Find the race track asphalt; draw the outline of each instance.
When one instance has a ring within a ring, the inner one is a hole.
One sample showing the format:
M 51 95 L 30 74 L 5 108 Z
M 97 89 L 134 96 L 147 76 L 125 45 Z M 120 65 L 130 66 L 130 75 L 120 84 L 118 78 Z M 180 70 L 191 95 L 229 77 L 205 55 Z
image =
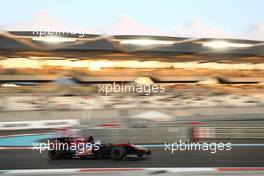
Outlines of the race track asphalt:
M 116 161 L 109 159 L 92 160 L 90 159 L 65 159 L 52 161 L 48 159 L 47 152 L 41 153 L 41 154 L 36 151 L 28 150 L 0 150 L 0 170 L 19 169 L 47 169 L 70 168 L 108 168 L 121 167 L 128 168 L 133 167 L 138 168 L 145 167 L 264 167 L 264 147 L 234 147 L 231 151 L 219 152 L 215 154 L 211 154 L 207 151 L 191 151 L 177 152 L 173 154 L 169 153 L 168 151 L 164 151 L 164 148 L 151 148 L 153 154 L 151 159 L 131 161 L 132 160 Z

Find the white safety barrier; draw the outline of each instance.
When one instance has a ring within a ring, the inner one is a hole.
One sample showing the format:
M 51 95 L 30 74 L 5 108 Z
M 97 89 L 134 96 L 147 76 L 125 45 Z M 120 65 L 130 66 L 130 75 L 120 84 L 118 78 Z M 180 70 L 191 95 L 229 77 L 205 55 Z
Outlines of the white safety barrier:
M 20 121 L 4 122 L 0 122 L 0 129 L 3 130 L 14 130 L 33 129 L 49 129 L 60 128 L 71 127 L 79 125 L 79 121 L 75 119 L 64 119 L 60 120 L 51 120 L 33 121 Z

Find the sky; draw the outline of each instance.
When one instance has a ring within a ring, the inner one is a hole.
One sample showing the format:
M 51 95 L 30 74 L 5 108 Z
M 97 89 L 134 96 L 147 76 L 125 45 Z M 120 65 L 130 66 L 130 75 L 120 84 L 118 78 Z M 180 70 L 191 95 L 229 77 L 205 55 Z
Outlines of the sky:
M 70 24 L 78 26 L 89 26 L 97 28 L 109 26 L 113 24 L 121 17 L 125 16 L 130 18 L 143 25 L 160 30 L 167 30 L 196 21 L 212 26 L 228 27 L 232 33 L 243 33 L 248 31 L 254 25 L 264 25 L 264 0 L 177 0 L 0 0 L 0 25 L 6 25 L 24 22 L 31 20 L 37 14 L 42 11 L 48 12 L 53 17 Z

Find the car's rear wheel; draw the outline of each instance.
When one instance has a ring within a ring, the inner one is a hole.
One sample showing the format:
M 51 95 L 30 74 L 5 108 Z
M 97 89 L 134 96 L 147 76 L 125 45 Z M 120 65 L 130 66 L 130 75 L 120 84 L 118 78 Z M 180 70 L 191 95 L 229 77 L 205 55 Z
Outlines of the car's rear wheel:
M 54 160 L 62 158 L 61 157 L 61 155 L 59 151 L 55 150 L 50 150 L 49 152 L 48 150 L 48 155 L 51 160 Z
M 125 149 L 124 148 L 120 146 L 115 146 L 117 147 L 113 147 L 111 151 L 111 158 L 115 160 L 122 160 L 126 155 Z

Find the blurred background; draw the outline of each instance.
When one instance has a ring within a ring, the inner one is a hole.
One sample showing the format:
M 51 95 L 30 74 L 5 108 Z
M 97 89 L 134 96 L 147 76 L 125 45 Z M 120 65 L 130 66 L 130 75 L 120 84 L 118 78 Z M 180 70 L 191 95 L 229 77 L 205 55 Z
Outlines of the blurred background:
M 24 13 L 24 21 L 14 22 L 14 18 L 19 16 L 19 11 L 8 20 L 1 17 L 0 49 L 0 147 L 18 147 L 11 152 L 18 152 L 19 147 L 29 147 L 34 141 L 62 134 L 70 136 L 87 136 L 91 135 L 100 140 L 113 143 L 128 142 L 144 145 L 154 149 L 153 160 L 140 164 L 125 164 L 124 167 L 165 167 L 188 166 L 263 166 L 264 128 L 264 60 L 263 24 L 252 25 L 257 21 L 263 22 L 263 13 L 255 13 L 262 3 L 245 1 L 240 8 L 229 2 L 222 2 L 219 6 L 226 7 L 226 16 L 231 14 L 230 8 L 239 13 L 240 18 L 235 18 L 220 20 L 218 25 L 206 25 L 197 20 L 182 26 L 179 21 L 172 22 L 178 15 L 187 13 L 182 11 L 167 15 L 153 16 L 153 10 L 141 20 L 153 24 L 153 19 L 165 18 L 176 26 L 170 29 L 167 24 L 158 21 L 156 29 L 147 27 L 134 21 L 130 16 L 138 18 L 135 11 L 126 10 L 128 16 L 122 16 L 110 27 L 100 27 L 100 18 L 87 27 L 82 15 L 78 21 L 78 10 L 71 10 L 77 14 L 68 20 L 76 19 L 76 26 L 62 22 L 49 13 L 59 14 L 66 20 L 66 12 L 71 3 L 56 12 L 49 3 L 44 4 L 44 12 L 41 6 L 34 3 L 28 5 L 32 10 Z M 178 142 L 179 140 L 187 142 L 230 142 L 235 145 L 230 153 L 221 152 L 213 157 L 203 152 L 181 152 L 174 159 L 159 146 L 167 142 Z M 139 92 L 111 92 L 107 94 L 100 92 L 100 85 L 156 85 L 165 87 L 164 92 L 151 92 L 149 96 Z M 23 163 L 23 153 L 19 153 L 20 159 L 9 153 L 1 156 L 3 161 L 10 157 L 23 165 L 18 166 L 6 161 L 2 168 L 54 168 L 53 164 L 37 159 L 38 154 L 30 151 L 28 163 Z M 199 16 L 197 11 L 189 12 L 193 18 L 197 15 L 209 22 L 224 18 L 209 11 L 214 8 L 210 2 L 202 1 L 199 7 L 207 14 Z M 118 15 L 125 4 L 120 2 L 117 12 L 106 18 L 106 24 Z M 243 34 L 240 29 L 251 25 L 255 26 Z M 253 12 L 243 21 L 243 11 Z M 70 160 L 59 166 L 68 169 Z M 3 6 L 10 8 L 10 2 L 2 2 Z M 79 161 L 70 166 L 82 167 Z M 143 15 L 149 10 L 137 10 Z M 186 9 L 190 4 L 179 3 Z M 102 166 L 95 162 L 92 167 Z M 205 18 L 212 13 L 212 19 Z M 78 4 L 77 9 L 83 9 Z M 89 14 L 84 14 L 89 18 Z

